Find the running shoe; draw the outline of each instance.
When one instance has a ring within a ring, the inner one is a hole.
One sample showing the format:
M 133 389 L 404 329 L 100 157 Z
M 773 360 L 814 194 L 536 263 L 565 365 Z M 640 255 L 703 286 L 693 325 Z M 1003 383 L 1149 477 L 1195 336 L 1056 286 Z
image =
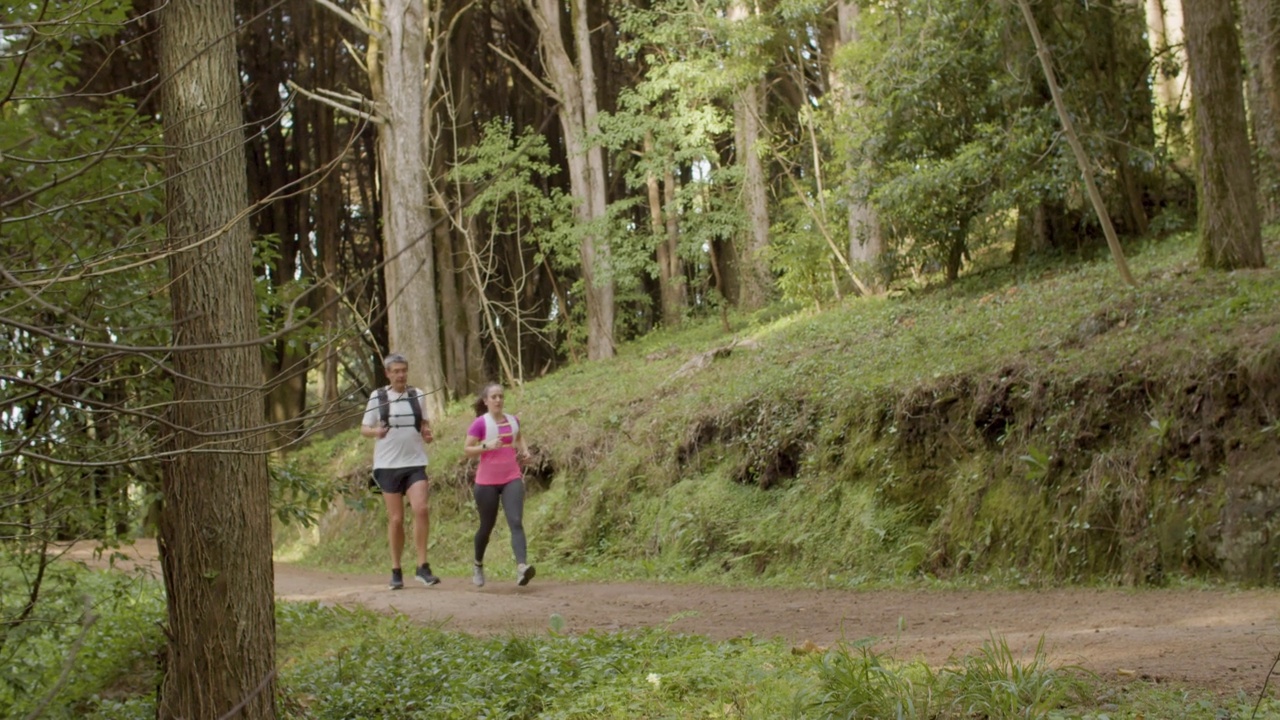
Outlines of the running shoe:
M 518 586 L 526 586 L 530 580 L 534 577 L 536 572 L 534 566 L 525 564 L 520 564 L 518 567 L 518 573 L 517 582 Z
M 474 585 L 478 587 L 483 587 L 485 584 L 485 576 L 482 563 L 475 563 L 473 566 L 473 575 L 472 580 Z
M 404 583 L 402 571 L 400 568 L 393 568 L 391 578 L 389 584 L 389 588 L 392 590 L 398 590 L 404 588 Z
M 432 586 L 440 583 L 440 579 L 432 574 L 430 568 L 429 564 L 423 564 L 416 571 L 415 576 L 417 580 L 427 586 Z

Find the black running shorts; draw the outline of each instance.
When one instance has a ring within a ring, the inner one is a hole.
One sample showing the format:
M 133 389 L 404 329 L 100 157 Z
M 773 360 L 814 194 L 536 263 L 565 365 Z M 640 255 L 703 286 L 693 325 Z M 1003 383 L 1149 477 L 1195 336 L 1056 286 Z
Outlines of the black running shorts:
M 382 492 L 386 494 L 404 494 L 408 488 L 417 482 L 427 480 L 425 467 L 419 466 L 418 467 L 396 468 L 381 468 L 373 471 L 375 481 Z

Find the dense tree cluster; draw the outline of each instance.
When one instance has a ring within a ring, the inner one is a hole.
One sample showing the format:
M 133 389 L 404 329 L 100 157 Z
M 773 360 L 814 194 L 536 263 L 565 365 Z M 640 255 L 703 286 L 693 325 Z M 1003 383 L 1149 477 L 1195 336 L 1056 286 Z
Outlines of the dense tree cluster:
M 1045 253 L 1093 254 L 1114 227 L 1113 253 L 1134 237 L 1200 226 L 1206 266 L 1225 269 L 1263 265 L 1258 226 L 1280 208 L 1280 140 L 1274 119 L 1280 90 L 1279 13 L 1271 0 L 1242 0 L 1240 17 L 1221 0 L 992 1 L 914 0 L 240 0 L 214 3 L 49 0 L 11 4 L 0 22 L 0 413 L 0 537 L 25 583 L 0 606 L 0 651 L 11 653 L 37 608 L 49 548 L 74 538 L 127 538 L 146 514 L 171 542 L 170 592 L 262 592 L 261 563 L 234 563 L 231 543 L 266 530 L 261 517 L 235 516 L 208 556 L 197 525 L 266 497 L 265 456 L 317 431 L 352 422 L 387 350 L 405 351 L 436 412 L 493 376 L 513 383 L 573 360 L 609 358 L 619 343 L 692 317 L 758 309 L 775 300 L 819 306 L 928 276 L 957 279 L 979 253 L 1008 247 L 1010 263 Z M 171 675 L 174 716 L 218 706 L 218 698 L 180 697 L 181 675 Z M 211 605 L 172 605 L 174 653 L 190 644 L 181 616 Z M 212 80 L 194 72 L 222 52 L 230 72 Z M 194 502 L 188 491 L 200 472 L 209 498 Z M 183 573 L 224 578 L 211 590 Z M 254 679 L 220 686 L 233 695 Z

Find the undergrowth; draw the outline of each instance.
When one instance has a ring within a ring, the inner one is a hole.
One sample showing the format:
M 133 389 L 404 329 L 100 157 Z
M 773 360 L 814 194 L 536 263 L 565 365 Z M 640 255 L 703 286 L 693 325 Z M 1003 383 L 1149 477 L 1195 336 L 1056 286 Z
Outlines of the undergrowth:
M 277 711 L 280 718 L 299 720 L 350 718 L 459 719 L 740 718 L 818 720 L 841 718 L 910 718 L 944 720 L 975 718 L 1109 719 L 1163 717 L 1211 720 L 1227 717 L 1280 719 L 1280 704 L 1270 698 L 1226 697 L 1139 682 L 1112 686 L 1077 668 L 1053 662 L 1041 644 L 1033 649 L 1013 649 L 1000 637 L 991 637 L 979 651 L 934 668 L 917 661 L 900 661 L 877 652 L 872 637 L 825 646 L 795 646 L 748 637 L 719 643 L 662 629 L 609 633 L 563 634 L 552 616 L 545 632 L 501 637 L 477 637 L 425 627 L 403 616 L 308 603 L 277 603 Z M 91 610 L 63 604 L 46 611 L 45 642 L 30 642 L 0 665 L 0 679 L 8 689 L 21 684 L 24 692 L 4 694 L 0 716 L 138 720 L 154 717 L 163 639 L 156 630 L 165 616 L 156 581 L 68 568 L 61 570 L 90 601 Z M 82 644 L 67 643 L 70 637 L 99 627 L 105 629 Z
M 30 586 L 13 576 L 25 570 L 26 564 L 5 551 L 0 551 L 0 600 L 3 617 L 15 619 L 0 627 L 0 717 L 63 719 L 128 717 L 155 685 L 149 681 L 155 668 L 162 638 L 159 622 L 164 614 L 163 588 L 149 578 L 113 572 L 86 572 L 71 562 L 55 562 L 47 567 L 41 581 L 41 598 L 28 615 L 21 612 L 28 599 L 10 590 Z

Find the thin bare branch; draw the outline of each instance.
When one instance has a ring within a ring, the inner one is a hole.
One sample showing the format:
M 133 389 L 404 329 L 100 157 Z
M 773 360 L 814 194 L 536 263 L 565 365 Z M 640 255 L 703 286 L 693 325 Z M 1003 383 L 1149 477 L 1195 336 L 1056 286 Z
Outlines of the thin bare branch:
M 298 85 L 293 80 L 288 80 L 287 84 L 290 89 L 302 95 L 322 104 L 366 121 L 381 125 L 385 124 L 386 120 L 378 114 L 357 109 L 338 101 L 338 97 L 345 100 L 356 100 L 363 105 L 371 106 L 372 102 L 365 98 L 354 95 L 339 95 L 330 91 L 319 91 L 313 92 Z
M 382 34 L 382 30 L 376 30 L 366 23 L 358 16 L 340 7 L 328 0 L 313 0 L 318 4 L 330 11 L 362 33 L 369 35 Z
M 540 90 L 555 102 L 560 103 L 562 100 L 558 93 L 544 82 L 526 66 L 522 62 L 495 45 L 491 43 L 488 46 L 496 53 L 510 62 L 536 86 Z

